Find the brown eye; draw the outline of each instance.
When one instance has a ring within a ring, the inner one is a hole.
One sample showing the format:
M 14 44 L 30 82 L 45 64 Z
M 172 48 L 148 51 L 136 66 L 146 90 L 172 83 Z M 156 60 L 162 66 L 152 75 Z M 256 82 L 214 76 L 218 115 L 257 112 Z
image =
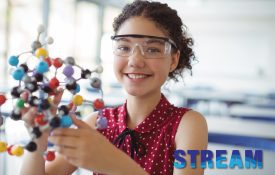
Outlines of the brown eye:
M 121 46 L 117 47 L 117 50 L 120 52 L 129 52 L 131 50 L 130 47 L 126 46 Z
M 147 48 L 146 52 L 151 53 L 160 53 L 161 51 L 161 50 L 157 48 L 153 48 L 149 47 L 151 48 Z

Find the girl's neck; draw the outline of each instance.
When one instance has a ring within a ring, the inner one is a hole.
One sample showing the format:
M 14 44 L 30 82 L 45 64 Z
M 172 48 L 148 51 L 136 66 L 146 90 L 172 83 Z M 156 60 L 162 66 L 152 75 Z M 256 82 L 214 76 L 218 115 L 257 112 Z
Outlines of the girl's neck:
M 135 96 L 128 95 L 127 100 L 127 127 L 131 129 L 133 129 L 145 119 L 153 110 L 159 102 L 161 97 L 161 95 L 160 91 L 155 93 L 139 97 Z

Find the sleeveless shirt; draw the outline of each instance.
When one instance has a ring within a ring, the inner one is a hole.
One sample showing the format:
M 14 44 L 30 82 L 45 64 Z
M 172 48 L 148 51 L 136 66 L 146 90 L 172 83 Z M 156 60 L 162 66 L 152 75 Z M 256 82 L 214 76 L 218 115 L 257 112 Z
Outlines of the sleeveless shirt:
M 126 106 L 127 100 L 123 105 L 113 108 L 106 108 L 101 111 L 101 115 L 107 117 L 108 125 L 106 129 L 98 129 L 98 131 L 106 137 L 106 138 L 120 149 L 130 156 L 147 172 L 152 175 L 156 174 L 159 175 L 173 175 L 173 167 L 174 159 L 173 154 L 175 150 L 175 137 L 178 126 L 183 116 L 189 109 L 176 107 L 169 103 L 169 102 L 162 93 L 159 103 L 147 117 L 142 122 L 132 130 L 127 128 L 127 111 Z M 135 149 L 132 148 L 134 145 Z

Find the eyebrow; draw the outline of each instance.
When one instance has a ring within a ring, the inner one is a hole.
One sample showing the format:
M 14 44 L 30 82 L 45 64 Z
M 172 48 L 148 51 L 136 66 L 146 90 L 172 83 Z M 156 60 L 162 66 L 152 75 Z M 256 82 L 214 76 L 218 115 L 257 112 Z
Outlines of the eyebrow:
M 174 48 L 178 49 L 178 48 L 174 41 L 168 38 L 156 36 L 147 35 L 133 34 L 126 34 L 124 35 L 115 35 L 111 36 L 111 39 L 114 40 L 121 37 L 126 37 L 141 38 L 150 38 L 157 39 L 161 39 L 165 41 L 168 41 Z
M 156 36 L 146 35 L 132 34 L 127 34 L 125 35 L 117 35 L 111 36 L 111 39 L 114 39 L 122 37 L 126 37 L 139 38 L 148 38 L 157 39 L 161 39 L 166 41 L 170 40 L 168 38 Z
M 142 41 L 148 44 L 154 44 L 155 43 L 163 45 L 165 42 L 164 40 L 158 39 L 148 39 L 144 41 Z M 117 41 L 132 42 L 131 40 L 126 37 L 118 37 L 114 39 Z
M 114 40 L 119 41 L 123 41 L 130 42 L 130 40 L 128 38 L 124 37 L 116 37 L 118 38 L 114 38 Z
M 150 44 L 151 43 L 165 44 L 164 43 L 166 42 L 164 40 L 156 39 L 150 39 L 145 42 Z

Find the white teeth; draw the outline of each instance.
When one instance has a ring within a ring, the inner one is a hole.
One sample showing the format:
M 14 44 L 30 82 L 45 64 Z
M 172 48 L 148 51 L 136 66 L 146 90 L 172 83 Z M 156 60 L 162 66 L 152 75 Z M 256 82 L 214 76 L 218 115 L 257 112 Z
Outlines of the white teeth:
M 128 74 L 128 77 L 132 79 L 139 79 L 147 77 L 146 75 L 142 75 L 132 74 Z

